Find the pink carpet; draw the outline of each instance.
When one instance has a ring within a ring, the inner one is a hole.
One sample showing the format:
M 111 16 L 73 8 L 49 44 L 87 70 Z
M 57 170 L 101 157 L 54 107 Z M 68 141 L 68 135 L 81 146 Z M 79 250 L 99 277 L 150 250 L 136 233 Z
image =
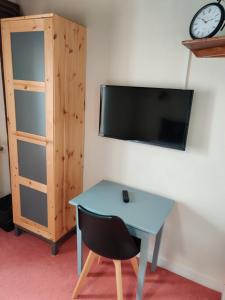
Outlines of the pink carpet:
M 48 244 L 31 235 L 25 233 L 18 237 L 14 236 L 13 232 L 7 233 L 0 229 L 0 300 L 67 300 L 71 299 L 72 290 L 77 279 L 76 274 L 76 261 L 75 238 L 72 238 L 63 244 L 58 255 L 54 257 L 50 253 L 50 248 Z M 148 267 L 144 291 L 144 299 L 161 300 L 220 300 L 221 295 L 215 291 L 211 290 L 163 269 L 159 268 L 155 274 L 151 273 Z M 116 289 L 113 264 L 108 260 L 104 260 L 101 265 L 95 264 L 92 269 L 81 292 L 80 299 L 91 299 L 95 300 L 100 299 L 116 299 Z M 123 277 L 124 299 L 135 299 L 136 279 L 129 263 L 123 263 Z

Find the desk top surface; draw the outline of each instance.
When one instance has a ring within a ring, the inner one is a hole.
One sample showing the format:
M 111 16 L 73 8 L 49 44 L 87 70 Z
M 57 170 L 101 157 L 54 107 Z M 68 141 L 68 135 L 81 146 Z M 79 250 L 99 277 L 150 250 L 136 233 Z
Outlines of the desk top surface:
M 173 207 L 174 201 L 170 199 L 143 191 L 124 185 L 104 180 L 68 202 L 74 206 L 80 205 L 93 212 L 104 215 L 114 215 L 120 217 L 126 224 L 138 229 L 154 235 L 157 234 Z M 125 204 L 122 199 L 122 190 L 128 190 L 130 202 Z

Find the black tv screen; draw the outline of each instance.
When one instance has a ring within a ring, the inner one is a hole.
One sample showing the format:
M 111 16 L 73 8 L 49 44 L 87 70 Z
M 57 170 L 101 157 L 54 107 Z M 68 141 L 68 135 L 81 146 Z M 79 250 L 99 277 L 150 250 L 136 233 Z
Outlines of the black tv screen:
M 176 149 L 185 150 L 189 122 L 193 95 L 193 90 L 157 88 L 107 85 L 102 85 L 100 93 L 100 109 L 99 132 L 100 136 L 132 141 L 147 143 Z

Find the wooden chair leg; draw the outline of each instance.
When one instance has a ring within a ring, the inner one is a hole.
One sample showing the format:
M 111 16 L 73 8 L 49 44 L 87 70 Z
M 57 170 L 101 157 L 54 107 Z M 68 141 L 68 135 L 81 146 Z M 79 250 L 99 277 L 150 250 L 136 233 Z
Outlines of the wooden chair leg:
M 113 260 L 115 266 L 116 276 L 117 295 L 117 300 L 123 300 L 123 295 L 122 278 L 121 265 L 121 261 L 119 260 Z
M 78 295 L 86 277 L 94 260 L 97 256 L 93 251 L 89 251 L 89 253 L 84 266 L 82 271 L 77 282 L 75 287 L 73 291 L 72 299 L 76 299 Z
M 98 259 L 98 264 L 101 264 L 102 260 L 102 258 L 99 254 Z
M 136 275 L 137 277 L 138 275 L 138 267 L 139 269 L 137 259 L 138 258 L 134 257 L 130 259 L 131 264 L 134 271 Z

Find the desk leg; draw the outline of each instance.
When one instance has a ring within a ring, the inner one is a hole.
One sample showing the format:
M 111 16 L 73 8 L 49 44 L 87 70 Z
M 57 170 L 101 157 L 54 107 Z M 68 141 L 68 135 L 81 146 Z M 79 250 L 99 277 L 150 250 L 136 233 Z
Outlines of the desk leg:
M 139 263 L 138 278 L 137 291 L 136 296 L 136 300 L 142 300 L 142 298 L 144 283 L 145 275 L 146 271 L 148 254 L 149 246 L 149 236 L 148 236 L 141 238 L 141 245 Z
M 83 262 L 83 252 L 82 241 L 82 237 L 81 230 L 79 228 L 79 221 L 78 214 L 78 210 L 76 207 L 76 223 L 77 227 L 76 225 L 77 239 L 77 272 L 78 276 L 79 276 L 82 270 Z
M 157 234 L 156 237 L 156 239 L 154 249 L 152 262 L 151 267 L 151 271 L 154 272 L 156 271 L 158 258 L 159 252 L 161 241 L 162 234 L 163 230 L 163 225 Z

